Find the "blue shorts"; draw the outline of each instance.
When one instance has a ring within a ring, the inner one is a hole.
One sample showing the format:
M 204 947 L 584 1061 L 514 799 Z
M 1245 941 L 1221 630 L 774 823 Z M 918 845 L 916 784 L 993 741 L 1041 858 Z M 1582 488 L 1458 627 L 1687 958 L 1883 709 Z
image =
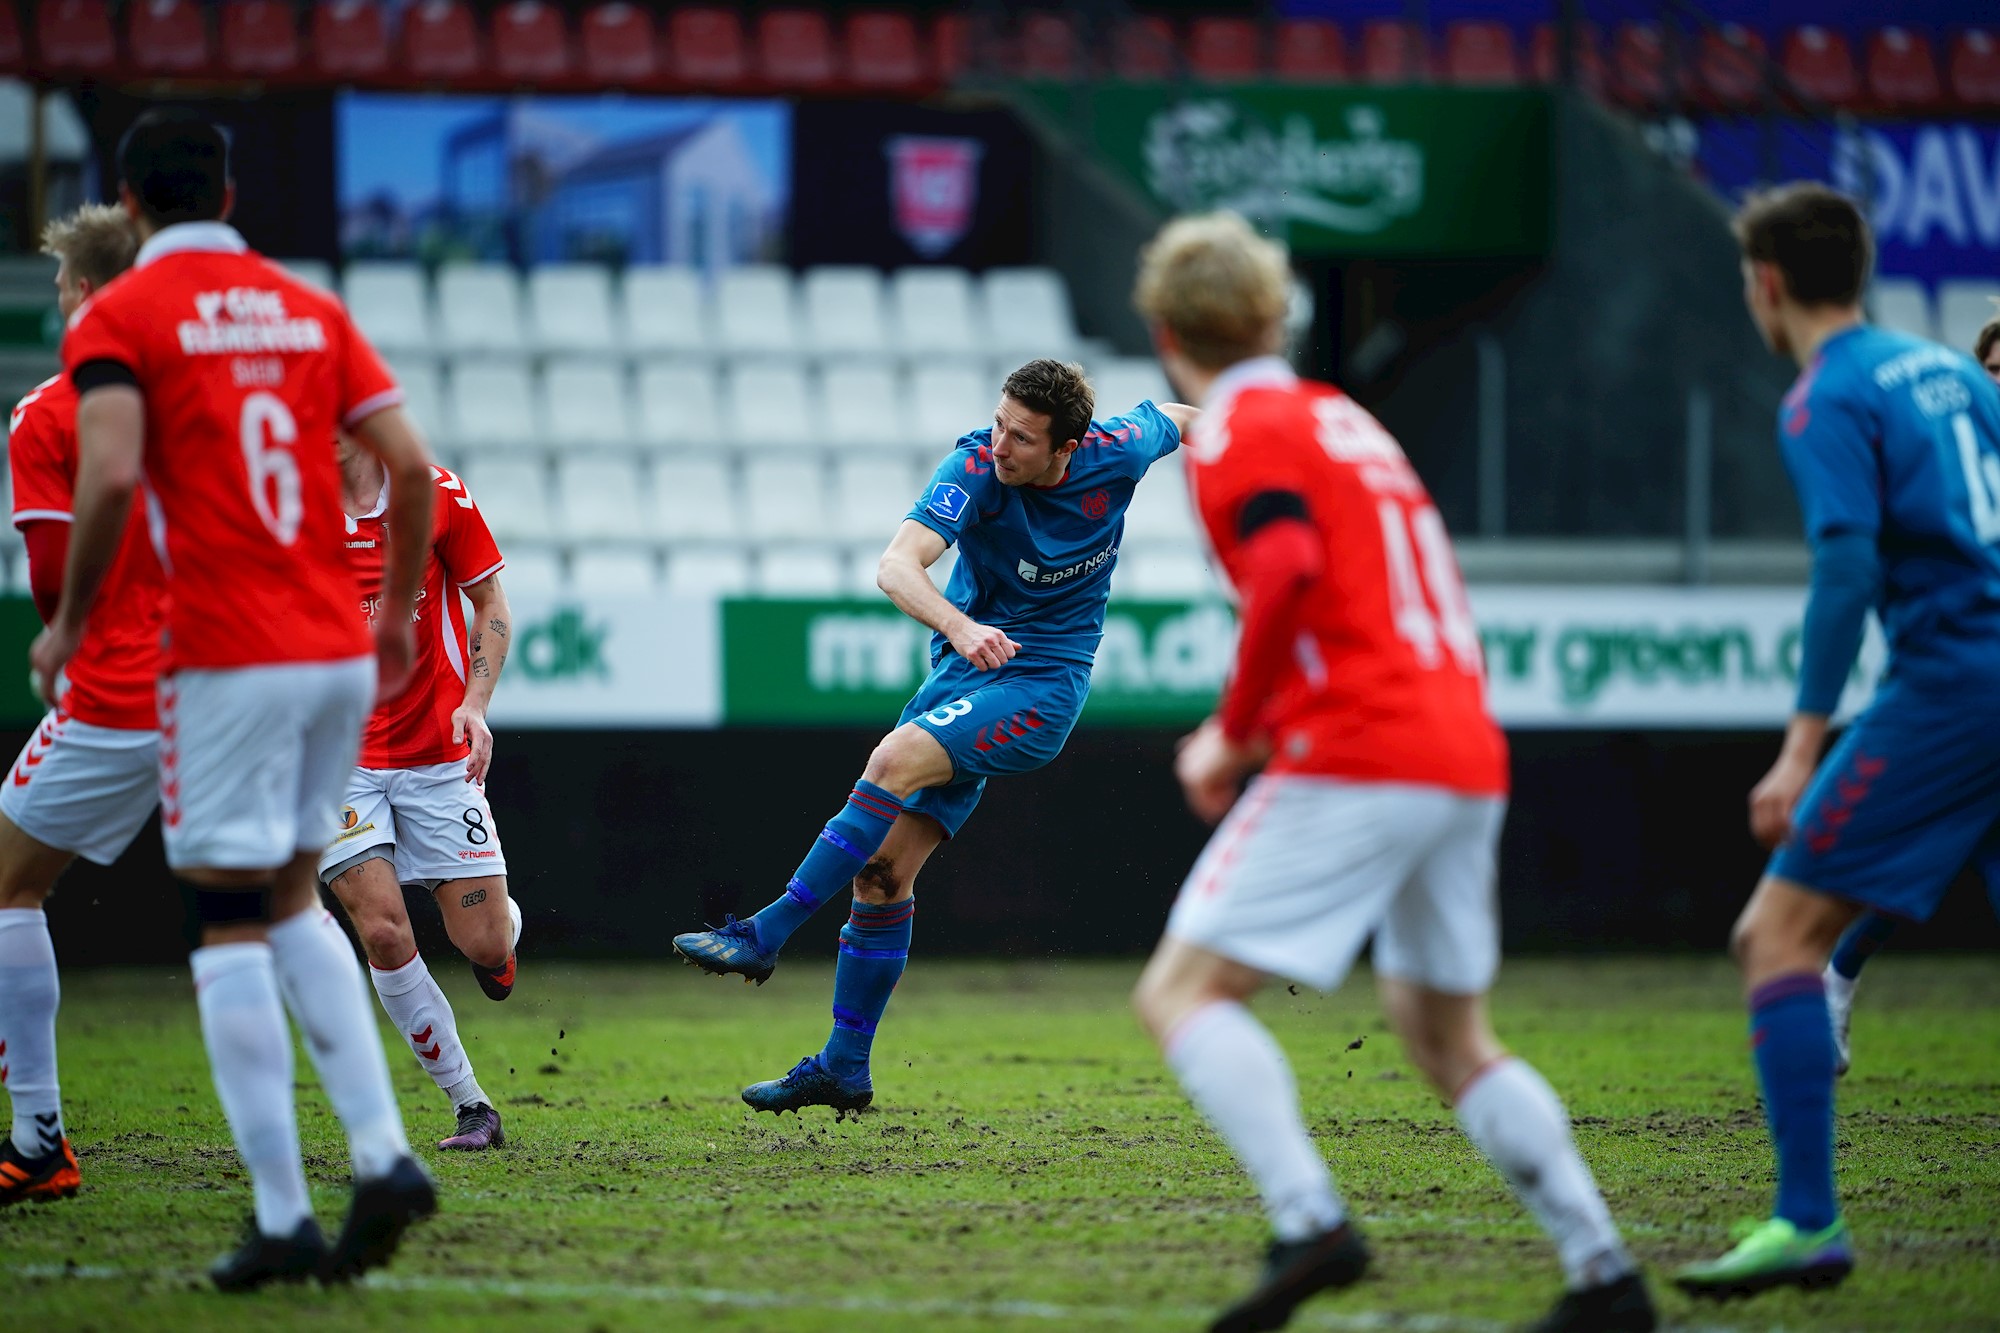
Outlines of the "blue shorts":
M 1991 892 L 2000 868 L 2000 707 L 1977 695 L 1948 701 L 1890 684 L 1827 755 L 1795 812 L 1791 834 L 1769 861 L 1768 872 L 1808 888 L 1916 922 L 1930 919 L 1957 874 L 1970 863 L 1983 872 Z
M 940 741 L 952 760 L 954 775 L 949 784 L 916 792 L 902 808 L 934 819 L 953 837 L 979 802 L 988 776 L 1029 772 L 1046 765 L 1058 755 L 1075 724 L 1088 693 L 1091 668 L 1080 664 L 1018 658 L 995 670 L 980 671 L 955 653 L 946 653 L 902 712 L 898 725 L 914 722 Z

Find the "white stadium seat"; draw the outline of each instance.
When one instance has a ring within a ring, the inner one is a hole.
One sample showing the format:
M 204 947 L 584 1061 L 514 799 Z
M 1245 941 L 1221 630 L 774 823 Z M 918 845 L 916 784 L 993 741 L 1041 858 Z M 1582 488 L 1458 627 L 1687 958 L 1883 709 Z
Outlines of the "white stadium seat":
M 441 335 L 446 349 L 456 352 L 475 351 L 518 352 L 526 347 L 522 326 L 519 276 L 512 267 L 498 264 L 452 264 L 441 267 L 437 279 L 437 299 Z
M 628 458 L 613 456 L 563 458 L 556 464 L 562 533 L 573 540 L 642 541 L 654 534 L 647 508 L 645 483 L 639 464 Z
M 569 586 L 576 595 L 594 597 L 626 597 L 651 595 L 660 587 L 659 560 L 652 550 L 613 549 L 609 550 L 580 550 L 571 557 Z
M 726 436 L 721 421 L 716 369 L 707 363 L 691 361 L 667 361 L 644 364 L 638 374 L 638 438 L 646 444 L 672 448 L 718 446 Z
M 1169 600 L 1210 596 L 1218 592 L 1219 586 L 1200 551 L 1191 549 L 1132 552 L 1119 557 L 1118 593 L 1121 597 L 1165 599 Z
M 500 575 L 502 585 L 509 594 L 541 598 L 553 598 L 563 592 L 564 578 L 560 560 L 555 552 L 544 547 L 526 546 L 505 551 L 506 564 Z
M 281 259 L 274 262 L 295 277 L 326 292 L 337 293 L 338 287 L 333 267 L 325 261 L 314 259 Z
M 1918 280 L 1877 277 L 1871 285 L 1868 302 L 1875 323 L 1889 329 L 1935 340 L 1937 331 L 1927 288 Z
M 524 363 L 510 360 L 460 360 L 451 367 L 448 396 L 454 442 L 470 453 L 509 447 L 538 445 L 543 442 L 535 407 L 530 377 Z
M 970 274 L 961 269 L 940 267 L 915 267 L 898 270 L 890 279 L 895 324 L 904 354 L 909 357 L 978 356 L 985 350 L 981 334 L 984 327 Z
M 1171 544 L 1194 545 L 1199 541 L 1187 491 L 1185 473 L 1180 452 L 1176 451 L 1152 465 L 1137 486 L 1132 503 L 1127 512 L 1124 540 L 1127 545 L 1138 544 L 1162 545 Z
M 884 354 L 891 350 L 882 279 L 875 269 L 857 266 L 826 266 L 807 270 L 802 285 L 808 346 L 818 354 Z
M 690 596 L 739 596 L 747 593 L 752 585 L 749 559 L 742 552 L 732 549 L 694 547 L 674 549 L 668 556 L 666 586 L 673 593 Z
M 561 352 L 611 352 L 618 346 L 618 331 L 614 328 L 611 277 L 605 266 L 590 264 L 551 264 L 530 270 L 527 287 L 528 334 L 533 344 L 542 350 Z
M 732 353 L 793 353 L 801 346 L 791 270 L 779 265 L 757 264 L 725 269 L 716 281 L 714 309 L 721 348 Z
M 451 431 L 446 411 L 442 378 L 436 364 L 428 360 L 407 361 L 399 358 L 390 361 L 390 369 L 404 393 L 404 409 L 421 434 L 435 447 L 451 444 Z
M 549 503 L 549 488 L 546 470 L 541 463 L 522 458 L 482 459 L 464 471 L 465 483 L 504 552 L 509 540 L 549 541 L 554 535 Z
M 927 456 L 942 457 L 963 434 L 990 425 L 999 399 L 998 387 L 977 367 L 957 364 L 919 365 L 912 376 L 912 431 Z
M 760 459 L 749 463 L 744 467 L 741 491 L 749 536 L 760 541 L 798 540 L 826 533 L 829 523 L 823 470 L 817 461 Z
M 1996 305 L 1996 298 L 2000 298 L 2000 284 L 1985 280 L 1945 280 L 1938 284 L 1938 340 L 1970 355 L 1980 328 L 2000 314 L 2000 305 Z
M 1053 269 L 1039 268 L 997 268 L 988 272 L 982 282 L 988 346 L 995 354 L 1022 360 L 1040 357 L 1066 358 L 1072 355 L 1079 340 L 1066 287 Z
M 916 499 L 921 479 L 908 463 L 896 456 L 858 455 L 835 460 L 831 493 L 835 536 L 864 543 L 875 542 L 885 547 Z
M 742 534 L 741 508 L 728 463 L 717 457 L 678 457 L 657 462 L 654 472 L 654 534 L 661 539 L 678 542 L 700 539 L 733 541 Z
M 886 363 L 837 363 L 826 367 L 822 374 L 822 433 L 820 437 L 830 445 L 872 445 L 887 448 L 901 447 L 911 440 L 905 389 L 894 368 Z
M 552 445 L 626 445 L 633 437 L 630 401 L 621 364 L 602 358 L 556 360 L 548 364 L 541 379 L 542 418 Z
M 770 597 L 837 598 L 846 588 L 846 561 L 839 552 L 827 548 L 805 547 L 767 547 L 761 552 L 755 567 L 752 588 L 759 595 Z
M 414 263 L 361 261 L 348 265 L 344 287 L 346 305 L 359 330 L 382 352 L 410 351 L 434 355 L 437 349 L 428 292 L 422 270 Z
M 1126 413 L 1143 401 L 1151 400 L 1157 404 L 1173 401 L 1170 387 L 1157 362 L 1151 358 L 1121 357 L 1103 359 L 1089 369 L 1089 377 L 1095 393 L 1095 417 L 1101 420 Z
M 733 364 L 726 375 L 727 418 L 733 440 L 740 445 L 751 447 L 805 445 L 815 442 L 820 425 L 805 367 L 797 362 L 752 361 Z
M 626 347 L 635 354 L 714 354 L 710 303 L 697 270 L 682 266 L 645 266 L 626 269 L 622 289 Z

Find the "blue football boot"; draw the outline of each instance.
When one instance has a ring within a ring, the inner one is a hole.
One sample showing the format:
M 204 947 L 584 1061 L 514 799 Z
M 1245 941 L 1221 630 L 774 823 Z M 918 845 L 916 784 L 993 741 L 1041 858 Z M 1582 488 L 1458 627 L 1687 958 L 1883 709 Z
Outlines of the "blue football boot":
M 855 1083 L 842 1080 L 826 1068 L 818 1054 L 800 1060 L 783 1078 L 753 1084 L 741 1093 L 743 1101 L 757 1111 L 796 1112 L 806 1106 L 822 1105 L 831 1107 L 841 1114 L 862 1111 L 872 1103 L 872 1085 L 866 1081 Z
M 740 921 L 733 915 L 728 915 L 722 927 L 704 931 L 684 933 L 673 937 L 673 949 L 688 963 L 714 975 L 742 975 L 746 981 L 762 985 L 773 973 L 777 959 L 776 953 L 766 954 L 760 950 L 754 928 L 749 921 Z

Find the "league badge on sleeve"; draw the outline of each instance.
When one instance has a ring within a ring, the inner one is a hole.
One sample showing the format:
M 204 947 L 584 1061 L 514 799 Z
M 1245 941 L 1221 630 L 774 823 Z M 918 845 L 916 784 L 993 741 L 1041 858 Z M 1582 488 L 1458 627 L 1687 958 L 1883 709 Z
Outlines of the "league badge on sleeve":
M 939 482 L 933 488 L 926 506 L 932 513 L 949 523 L 957 523 L 969 502 L 969 494 L 957 485 L 947 482 Z

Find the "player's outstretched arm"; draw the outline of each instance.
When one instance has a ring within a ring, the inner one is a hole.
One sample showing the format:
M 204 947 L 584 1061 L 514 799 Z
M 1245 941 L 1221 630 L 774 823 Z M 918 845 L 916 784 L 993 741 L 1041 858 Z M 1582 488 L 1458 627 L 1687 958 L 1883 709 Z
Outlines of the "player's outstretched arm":
M 376 621 L 381 675 L 378 681 L 378 698 L 392 698 L 407 685 L 415 657 L 414 631 L 411 622 L 432 536 L 434 498 L 430 484 L 432 461 L 429 450 L 402 409 L 391 405 L 349 426 L 354 438 L 385 465 L 391 498 L 388 520 L 389 545 L 382 589 L 383 602 Z
M 1184 440 L 1194 420 L 1200 416 L 1201 409 L 1190 405 L 1178 403 L 1159 404 L 1160 411 L 1172 421 Z
M 498 575 L 465 588 L 472 612 L 468 637 L 468 660 L 470 664 L 463 701 L 453 716 L 453 743 L 470 742 L 466 781 L 483 782 L 490 763 L 494 743 L 485 717 L 510 648 L 512 614 Z
M 142 474 L 145 410 L 143 395 L 134 383 L 108 383 L 91 388 L 81 396 L 77 410 L 78 468 L 73 501 L 73 522 L 66 565 L 63 594 L 52 619 L 31 649 L 31 661 L 43 699 L 54 706 L 57 676 L 75 653 L 103 580 L 117 553 Z
M 947 637 L 956 651 L 981 671 L 1002 666 L 1019 651 L 1019 645 L 1002 631 L 977 623 L 954 606 L 936 589 L 927 572 L 948 547 L 944 537 L 918 521 L 905 519 L 878 565 L 877 585 L 903 613 Z

